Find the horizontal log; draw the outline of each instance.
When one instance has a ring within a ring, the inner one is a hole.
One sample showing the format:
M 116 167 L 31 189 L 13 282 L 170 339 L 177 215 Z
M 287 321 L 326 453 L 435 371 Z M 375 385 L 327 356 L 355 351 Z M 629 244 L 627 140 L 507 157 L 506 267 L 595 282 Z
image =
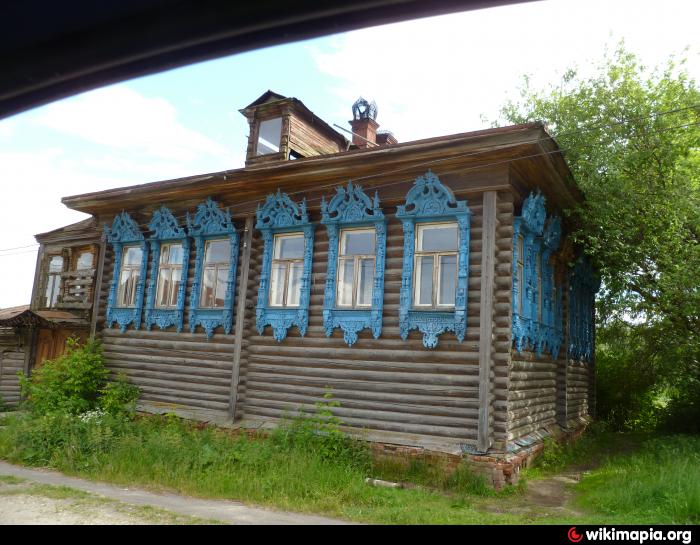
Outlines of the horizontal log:
M 440 437 L 444 437 L 457 438 L 465 440 L 472 440 L 476 438 L 476 429 L 472 430 L 448 427 L 414 424 L 407 424 L 370 420 L 360 418 L 346 417 L 342 419 L 345 425 L 354 428 L 361 430 L 365 428 L 380 430 Z M 250 415 L 268 417 L 279 419 L 283 414 L 278 410 L 259 407 L 252 407 L 245 413 Z
M 333 378 L 356 380 L 362 380 L 370 382 L 378 382 L 412 384 L 412 383 L 442 385 L 470 386 L 475 384 L 478 380 L 478 376 L 443 375 L 439 374 L 372 371 L 354 370 L 329 367 L 320 369 L 308 366 L 275 365 L 268 362 L 260 363 L 252 354 L 249 358 L 249 373 L 253 371 L 260 373 L 309 377 L 321 376 L 329 380 Z
M 261 383 L 272 385 L 282 384 L 290 386 L 299 386 L 303 385 L 324 388 L 329 387 L 333 391 L 339 389 L 374 392 L 387 392 L 399 395 L 403 394 L 416 395 L 431 395 L 447 397 L 463 397 L 467 399 L 473 399 L 478 391 L 477 385 L 467 386 L 451 384 L 399 383 L 392 383 L 374 382 L 361 379 L 332 376 L 307 376 L 287 375 L 264 372 L 252 368 L 247 371 L 247 379 L 250 384 Z

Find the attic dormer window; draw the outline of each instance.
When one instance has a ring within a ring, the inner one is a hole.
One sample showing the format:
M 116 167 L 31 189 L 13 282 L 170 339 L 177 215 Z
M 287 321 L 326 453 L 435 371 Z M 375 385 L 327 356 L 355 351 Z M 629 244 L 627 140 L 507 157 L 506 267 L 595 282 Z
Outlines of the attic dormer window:
M 276 153 L 279 153 L 282 127 L 282 118 L 275 118 L 261 121 L 259 125 L 257 147 L 257 155 L 264 155 Z

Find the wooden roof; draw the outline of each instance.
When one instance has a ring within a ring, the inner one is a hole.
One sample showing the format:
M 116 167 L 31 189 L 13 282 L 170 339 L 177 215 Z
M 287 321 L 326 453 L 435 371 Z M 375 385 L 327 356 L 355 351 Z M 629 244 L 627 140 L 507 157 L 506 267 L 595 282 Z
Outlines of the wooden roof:
M 437 172 L 458 172 L 498 165 L 509 165 L 522 181 L 524 191 L 539 188 L 547 195 L 549 202 L 558 208 L 569 208 L 584 198 L 576 185 L 560 149 L 541 123 L 528 123 L 377 147 L 352 150 L 333 154 L 303 158 L 293 161 L 279 161 L 237 169 L 149 183 L 66 197 L 61 200 L 69 208 L 93 214 L 110 214 L 125 209 L 141 207 L 145 203 L 178 202 L 215 196 L 233 203 L 251 201 L 250 212 L 260 198 L 280 187 L 287 191 L 306 191 L 332 184 L 343 183 L 349 179 L 361 179 L 364 185 L 412 179 L 431 168 Z M 495 189 L 513 189 L 509 186 Z
M 44 243 L 70 241 L 74 241 L 78 240 L 82 241 L 99 239 L 101 232 L 94 217 L 91 217 L 84 220 L 58 228 L 54 230 L 34 235 L 38 243 Z
M 4 309 L 0 309 L 0 327 L 34 327 L 38 326 L 47 327 L 55 327 L 63 325 L 82 326 L 89 325 L 86 321 L 71 313 L 64 311 L 50 309 L 33 311 L 29 309 L 29 305 L 23 305 L 21 306 L 11 307 Z

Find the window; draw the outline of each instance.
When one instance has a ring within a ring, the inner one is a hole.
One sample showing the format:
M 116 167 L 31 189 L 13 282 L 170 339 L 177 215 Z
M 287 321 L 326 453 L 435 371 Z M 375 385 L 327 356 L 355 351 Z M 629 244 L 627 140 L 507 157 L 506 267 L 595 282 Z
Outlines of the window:
M 523 314 L 524 272 L 524 239 L 522 235 L 518 235 L 517 240 L 517 252 L 516 275 L 516 284 L 519 288 L 517 294 L 517 314 L 519 315 Z
M 206 240 L 205 247 L 203 269 L 202 283 L 199 306 L 201 308 L 224 308 L 230 266 L 231 254 L 231 243 L 229 239 Z
M 337 306 L 343 308 L 370 308 L 372 301 L 372 293 L 376 259 L 376 238 L 375 229 L 354 229 L 342 230 L 340 236 L 340 246 L 338 262 Z
M 538 251 L 535 258 L 537 289 L 537 322 L 542 324 L 543 320 L 543 293 L 542 270 L 542 255 L 540 251 Z
M 414 306 L 418 308 L 454 308 L 457 282 L 458 246 L 459 233 L 457 223 L 421 224 L 417 226 L 414 287 Z
M 78 254 L 76 261 L 75 270 L 91 270 L 93 266 L 93 262 L 94 256 L 92 251 L 83 251 Z
M 158 275 L 156 302 L 156 307 L 176 307 L 177 303 L 178 293 L 182 278 L 182 270 L 183 248 L 181 243 L 174 243 L 172 244 L 163 244 L 161 248 Z
M 460 343 L 466 335 L 470 223 L 471 213 L 465 200 L 457 200 L 450 188 L 444 185 L 431 170 L 417 178 L 407 194 L 405 204 L 398 205 L 396 216 L 402 223 L 404 235 L 404 253 L 402 269 L 399 315 L 399 331 L 402 339 L 407 340 L 411 330 L 417 329 L 423 336 L 423 347 L 431 349 L 438 345 L 438 336 L 451 331 Z
M 386 252 L 386 219 L 380 207 L 378 193 L 372 198 L 365 193 L 360 186 L 349 181 L 346 187 L 336 187 L 336 192 L 329 201 L 323 199 L 321 203 L 321 223 L 325 225 L 328 233 L 328 258 L 323 310 L 325 336 L 332 336 L 335 329 L 341 328 L 346 345 L 353 346 L 357 341 L 362 330 L 369 329 L 374 339 L 380 338 L 382 328 L 384 276 Z
M 239 238 L 228 209 L 222 209 L 212 198 L 207 198 L 204 202 L 200 203 L 194 216 L 187 215 L 188 235 L 194 239 L 196 251 L 195 258 L 195 269 L 191 289 L 189 313 L 189 328 L 192 333 L 196 332 L 197 327 L 202 327 L 208 339 L 212 337 L 216 329 L 221 327 L 226 335 L 231 333 L 233 321 L 234 293 L 239 243 Z
M 143 251 L 141 247 L 133 246 L 124 246 L 121 267 L 120 271 L 116 307 L 135 307 L 137 287 L 141 277 L 141 270 Z
M 60 293 L 62 280 L 61 275 L 63 271 L 63 256 L 51 256 L 49 260 L 47 282 L 45 296 L 45 307 L 49 308 L 54 307 L 57 302 L 59 293 Z
M 280 145 L 282 126 L 282 118 L 275 118 L 273 119 L 265 120 L 260 122 L 258 132 L 257 150 L 256 151 L 257 155 L 265 155 L 280 152 Z
M 279 234 L 274 236 L 274 245 L 270 284 L 269 303 L 271 307 L 298 307 L 300 303 L 301 281 L 304 269 L 304 234 Z
M 264 204 L 256 210 L 256 227 L 261 233 L 264 245 L 256 312 L 256 329 L 261 336 L 269 325 L 276 341 L 281 342 L 285 339 L 291 327 L 296 326 L 301 336 L 305 336 L 308 325 L 308 312 L 310 300 L 314 226 L 309 220 L 305 200 L 298 204 L 291 200 L 288 196 L 280 190 L 267 196 Z

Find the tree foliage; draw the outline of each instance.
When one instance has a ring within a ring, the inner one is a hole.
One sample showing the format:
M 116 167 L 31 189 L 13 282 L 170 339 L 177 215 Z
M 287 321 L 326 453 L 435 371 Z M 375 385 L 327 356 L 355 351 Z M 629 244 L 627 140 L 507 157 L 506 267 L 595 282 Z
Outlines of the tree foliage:
M 671 417 L 663 411 L 690 410 L 692 398 L 700 393 L 700 103 L 700 90 L 684 69 L 684 61 L 676 62 L 672 57 L 662 69 L 648 70 L 621 43 L 612 54 L 607 54 L 592 76 L 582 76 L 577 69 L 568 69 L 559 85 L 535 91 L 526 77 L 518 100 L 508 102 L 501 111 L 502 119 L 513 124 L 541 120 L 559 144 L 577 182 L 586 199 L 576 210 L 567 211 L 574 238 L 581 243 L 602 275 L 603 286 L 597 302 L 599 337 L 597 356 L 601 375 L 601 408 L 621 426 L 636 426 L 642 421 Z M 652 398 L 658 407 L 650 409 Z M 653 418 L 641 416 L 651 411 Z

